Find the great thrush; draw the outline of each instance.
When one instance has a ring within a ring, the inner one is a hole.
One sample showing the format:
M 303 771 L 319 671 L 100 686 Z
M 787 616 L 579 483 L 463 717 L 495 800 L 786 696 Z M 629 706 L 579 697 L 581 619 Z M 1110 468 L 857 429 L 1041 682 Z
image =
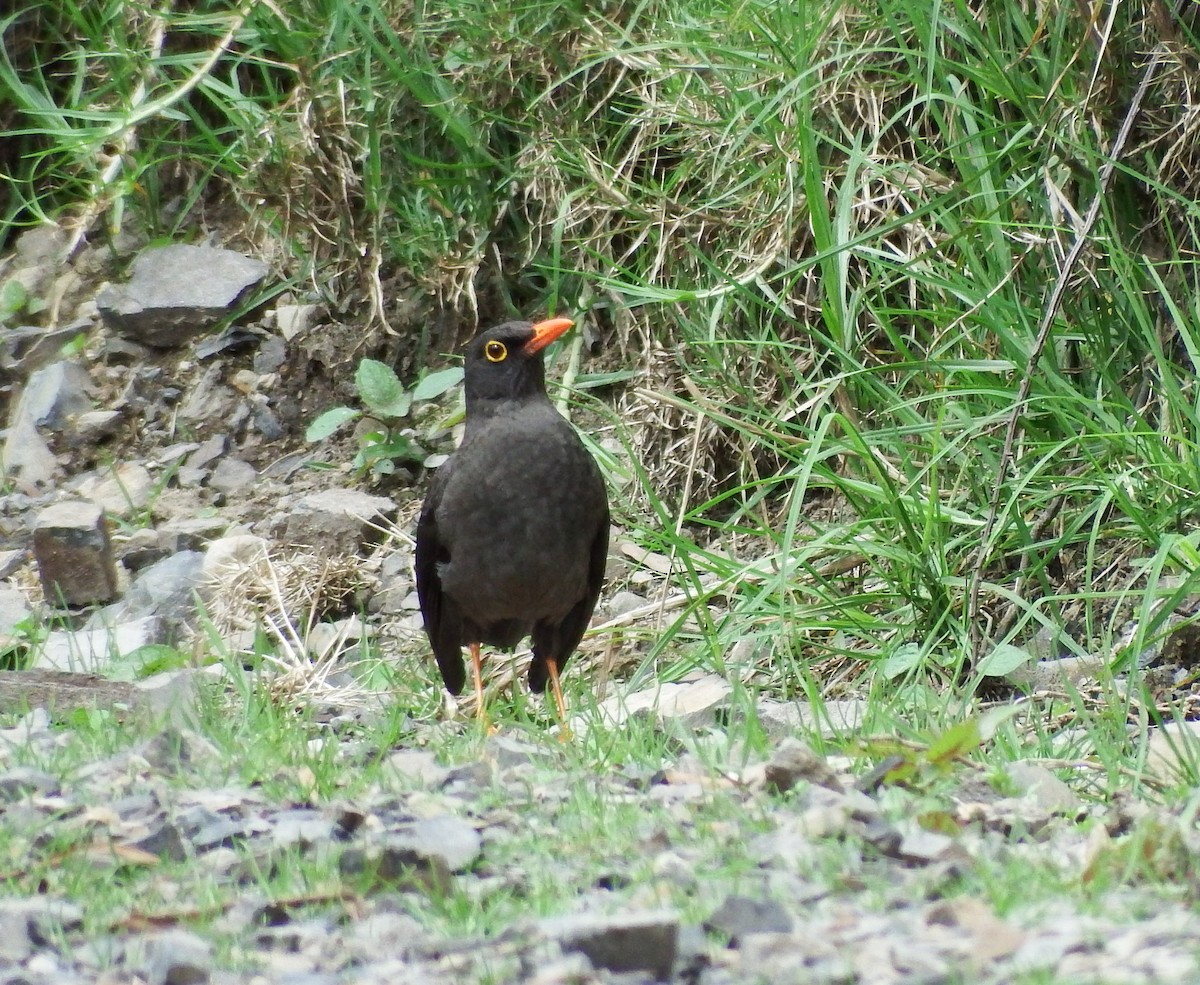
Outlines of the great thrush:
M 581 639 L 594 610 L 603 580 L 609 535 L 609 510 L 602 476 L 571 424 L 556 411 L 545 390 L 543 349 L 573 326 L 569 319 L 557 318 L 536 323 L 510 322 L 485 330 L 470 343 L 465 358 L 466 429 L 460 447 L 437 471 L 424 502 L 416 530 L 415 577 L 423 619 L 446 689 L 458 695 L 466 684 L 461 647 L 469 647 L 479 717 L 484 720 L 480 644 L 509 649 L 529 634 L 533 653 L 528 679 L 531 691 L 542 694 L 549 679 L 562 725 L 567 719 L 558 676 Z

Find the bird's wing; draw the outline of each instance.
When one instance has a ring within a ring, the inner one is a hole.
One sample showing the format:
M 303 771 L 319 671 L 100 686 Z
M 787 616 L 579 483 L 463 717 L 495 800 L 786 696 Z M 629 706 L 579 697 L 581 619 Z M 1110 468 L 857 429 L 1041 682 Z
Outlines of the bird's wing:
M 605 502 L 602 518 L 592 543 L 589 559 L 589 565 L 586 604 L 586 615 L 583 626 L 580 631 L 581 636 L 596 606 L 602 588 L 607 565 L 610 530 L 610 512 L 607 502 Z
M 447 560 L 437 524 L 436 513 L 449 472 L 449 462 L 437 471 L 425 500 L 418 520 L 415 537 L 414 571 L 420 607 L 425 627 L 446 688 L 453 694 L 460 694 L 465 684 L 465 669 L 461 648 L 462 621 L 457 605 L 443 591 L 438 566 Z
M 562 670 L 578 645 L 592 617 L 602 588 L 607 561 L 610 530 L 610 512 L 606 502 L 590 548 L 586 594 L 557 625 L 538 623 L 532 633 L 534 659 L 529 668 L 529 683 L 531 691 L 539 693 L 543 692 L 549 675 L 544 658 L 556 656 L 558 670 Z

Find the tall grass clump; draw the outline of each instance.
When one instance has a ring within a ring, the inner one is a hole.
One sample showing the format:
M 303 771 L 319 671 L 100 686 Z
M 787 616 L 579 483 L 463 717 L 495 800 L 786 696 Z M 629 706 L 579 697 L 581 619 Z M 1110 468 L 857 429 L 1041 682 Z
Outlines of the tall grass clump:
M 1176 15 L 1155 1 L 1099 6 L 1090 22 L 1075 4 L 648 0 L 642 4 L 474 0 L 438 4 L 312 0 L 296 4 L 198 2 L 150 9 L 104 0 L 97 4 L 36 2 L 4 21 L 2 124 L 10 130 L 8 222 L 52 215 L 96 233 L 131 211 L 155 229 L 231 220 L 226 203 L 239 202 L 237 234 L 271 252 L 282 269 L 375 329 L 400 331 L 409 364 L 446 352 L 480 320 L 543 307 L 578 311 L 605 341 L 608 363 L 639 369 L 639 378 L 606 394 L 639 479 L 619 511 L 641 541 L 670 555 L 693 602 L 660 640 L 699 625 L 703 659 L 721 665 L 735 640 L 752 640 L 750 671 L 790 692 L 806 685 L 804 667 L 820 657 L 828 680 L 870 664 L 895 677 L 920 667 L 953 677 L 999 642 L 1134 658 L 1166 624 L 1148 600 L 1186 598 L 1195 573 L 1197 289 L 1196 39 L 1190 7 Z M 1048 296 L 1060 275 L 1069 287 L 1038 346 Z M 1131 127 L 1107 187 L 1098 179 L 1127 117 Z M 1142 613 L 1137 639 L 1117 642 L 1125 620 Z M 1083 236 L 1081 259 L 1067 270 L 1063 258 Z

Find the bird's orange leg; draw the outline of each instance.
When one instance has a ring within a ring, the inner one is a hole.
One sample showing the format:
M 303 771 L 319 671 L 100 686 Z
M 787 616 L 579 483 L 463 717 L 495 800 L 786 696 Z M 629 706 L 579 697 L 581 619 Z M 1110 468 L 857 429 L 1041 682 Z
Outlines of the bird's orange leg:
M 561 688 L 557 660 L 547 658 L 546 663 L 549 675 L 552 691 L 557 708 L 560 725 L 560 741 L 569 741 L 572 737 L 567 720 L 565 703 Z
M 481 643 L 473 642 L 468 645 L 471 657 L 473 674 L 474 688 L 476 699 L 476 716 L 485 734 L 492 734 L 497 730 L 493 728 L 487 714 L 484 699 L 482 678 L 481 655 Z

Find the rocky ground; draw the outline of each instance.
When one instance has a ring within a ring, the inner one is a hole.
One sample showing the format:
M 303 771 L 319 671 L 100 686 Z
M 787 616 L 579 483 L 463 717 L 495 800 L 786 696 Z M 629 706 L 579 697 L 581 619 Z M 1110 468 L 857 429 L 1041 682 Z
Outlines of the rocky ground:
M 269 275 L 264 265 L 224 249 L 150 248 L 133 238 L 64 259 L 54 230 L 32 230 L 0 267 L 0 385 L 6 401 L 0 540 L 0 710 L 8 716 L 0 737 L 0 895 L 0 983 L 143 982 L 686 982 L 693 983 L 1200 981 L 1200 925 L 1186 884 L 1197 839 L 1188 815 L 1124 800 L 1102 805 L 1082 798 L 1089 764 L 1057 764 L 1082 782 L 1069 786 L 1042 763 L 1014 763 L 993 777 L 956 763 L 953 783 L 921 780 L 944 764 L 898 758 L 919 775 L 899 784 L 886 767 L 864 777 L 792 737 L 856 729 L 864 706 L 851 700 L 824 708 L 757 702 L 766 739 L 750 751 L 722 738 L 745 732 L 746 698 L 731 682 L 705 675 L 635 693 L 619 686 L 574 725 L 574 743 L 506 733 L 438 754 L 440 730 L 472 727 L 439 721 L 435 697 L 381 749 L 372 725 L 395 711 L 351 665 L 381 651 L 435 680 L 423 657 L 406 547 L 414 500 L 400 476 L 384 494 L 366 494 L 349 471 L 305 468 L 314 461 L 347 462 L 355 446 L 311 448 L 302 433 L 319 412 L 344 401 L 356 356 L 343 327 L 305 300 L 283 296 L 215 331 Z M 212 698 L 238 686 L 231 665 L 196 659 L 203 650 L 255 654 L 266 626 L 273 646 L 263 672 L 278 704 L 320 703 L 312 745 L 333 777 L 372 769 L 370 782 L 286 783 L 242 783 L 238 747 L 222 747 L 212 727 Z M 600 618 L 619 625 L 657 611 L 655 564 L 615 562 Z M 651 763 L 602 754 L 605 734 L 677 735 Z M 102 711 L 130 735 L 114 752 L 80 743 L 71 716 Z M 130 894 L 101 906 L 64 875 L 79 858 Z M 613 668 L 613 653 L 584 653 L 574 673 Z M 283 892 L 288 869 L 312 873 Z M 104 285 L 135 257 L 129 279 Z
M 613 770 L 572 778 L 605 804 L 629 807 L 631 855 L 603 858 L 557 829 L 567 811 L 560 751 L 509 737 L 490 738 L 478 760 L 447 768 L 426 750 L 402 748 L 389 753 L 377 787 L 352 800 L 314 806 L 276 799 L 261 789 L 212 784 L 206 768 L 222 755 L 196 732 L 169 729 L 119 754 L 90 763 L 69 780 L 12 760 L 71 741 L 38 710 L 2 733 L 0 786 L 10 865 L 47 868 L 39 894 L 0 900 L 0 982 L 134 982 L 541 982 L 843 983 L 848 982 L 1156 982 L 1196 980 L 1200 920 L 1189 905 L 1137 887 L 1110 890 L 1086 912 L 1064 900 L 1020 895 L 1004 919 L 977 893 L 959 891 L 971 874 L 1010 865 L 1033 886 L 1052 868 L 1066 881 L 1100 877 L 1114 843 L 1139 821 L 1124 807 L 1088 808 L 1051 772 L 1033 765 L 1011 770 L 1015 796 L 999 798 L 987 783 L 963 784 L 947 814 L 955 833 L 938 833 L 919 823 L 920 797 L 856 779 L 793 739 L 779 740 L 769 762 L 722 774 L 686 760 L 652 775 Z M 152 891 L 101 926 L 47 864 L 47 843 L 76 845 L 119 882 L 130 869 L 158 868 Z M 538 913 L 535 871 L 513 846 L 528 838 L 531 825 L 554 837 L 551 878 L 576 888 L 564 913 Z M 509 900 L 513 916 L 496 931 L 448 936 L 420 918 L 430 903 L 484 911 L 497 898 Z M 257 875 L 277 867 L 298 867 L 317 857 L 325 859 L 330 881 L 284 895 L 264 893 Z M 336 752 L 342 767 L 353 770 L 369 752 L 346 740 Z

